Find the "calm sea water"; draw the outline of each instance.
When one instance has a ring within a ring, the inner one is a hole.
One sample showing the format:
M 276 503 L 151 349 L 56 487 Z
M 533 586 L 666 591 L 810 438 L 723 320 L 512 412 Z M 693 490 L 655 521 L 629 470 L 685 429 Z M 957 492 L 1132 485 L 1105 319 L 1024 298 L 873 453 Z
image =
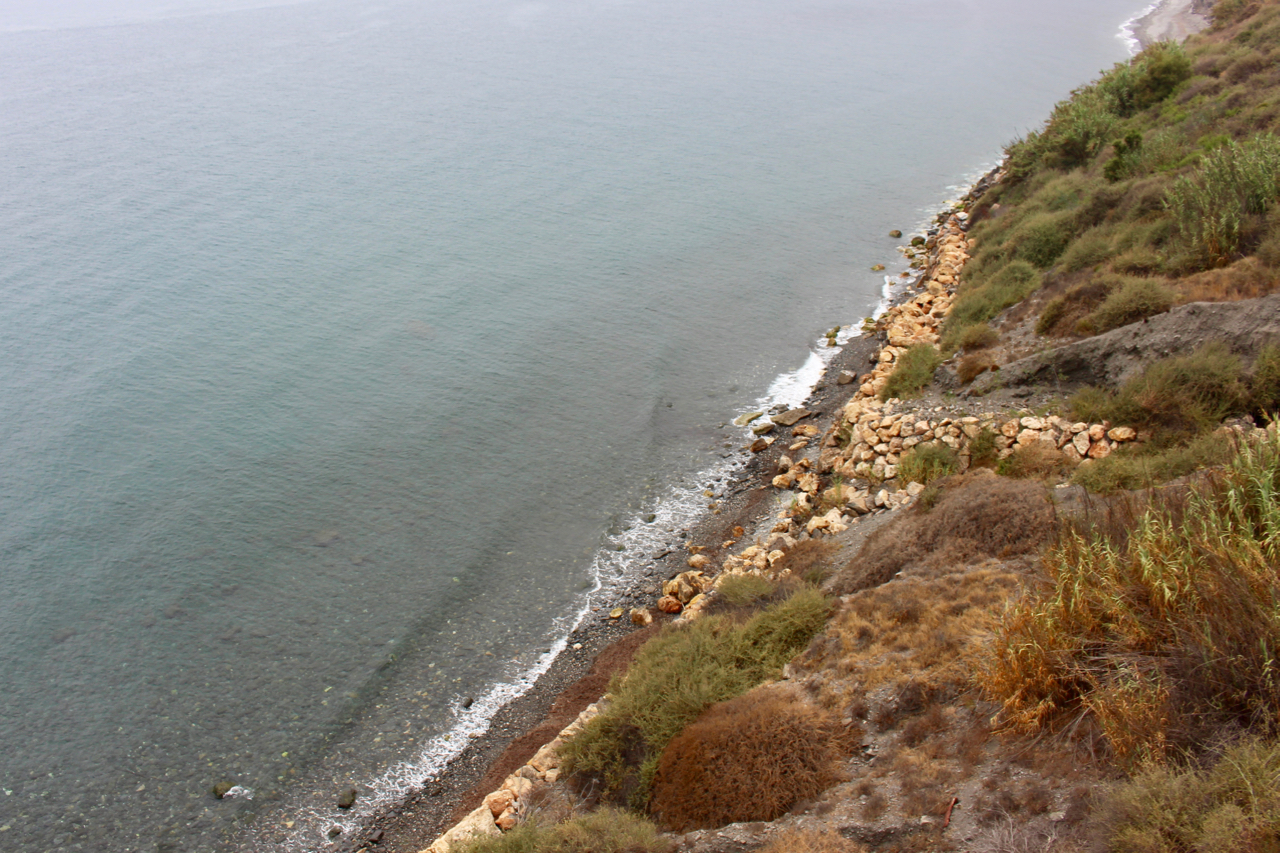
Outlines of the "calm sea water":
M 871 264 L 901 270 L 888 230 L 912 228 L 1076 85 L 1127 54 L 1117 31 L 1142 0 L 877 0 L 432 0 L 409 2 L 0 2 L 0 758 L 0 850 L 168 851 L 322 849 L 335 790 L 367 782 L 363 808 L 421 780 L 547 663 L 595 589 L 680 533 L 708 484 L 731 470 L 742 435 L 723 423 L 765 398 L 795 397 L 821 332 L 870 313 L 884 283 Z M 208 790 L 220 780 L 253 795 L 214 800 Z

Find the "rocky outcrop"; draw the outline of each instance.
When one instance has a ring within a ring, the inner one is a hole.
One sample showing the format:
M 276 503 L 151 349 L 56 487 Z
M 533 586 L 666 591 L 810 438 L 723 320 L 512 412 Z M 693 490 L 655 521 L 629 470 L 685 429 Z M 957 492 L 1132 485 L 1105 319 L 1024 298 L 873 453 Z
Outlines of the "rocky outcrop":
M 1191 303 L 1145 320 L 1090 338 L 1038 353 L 1001 367 L 998 371 L 981 375 L 972 383 L 970 395 L 980 395 L 998 387 L 1077 385 L 1083 384 L 1116 387 L 1141 370 L 1144 365 L 1156 359 L 1189 354 L 1206 342 L 1221 340 L 1245 361 L 1251 362 L 1266 344 L 1280 342 L 1280 293 L 1261 298 L 1225 303 Z

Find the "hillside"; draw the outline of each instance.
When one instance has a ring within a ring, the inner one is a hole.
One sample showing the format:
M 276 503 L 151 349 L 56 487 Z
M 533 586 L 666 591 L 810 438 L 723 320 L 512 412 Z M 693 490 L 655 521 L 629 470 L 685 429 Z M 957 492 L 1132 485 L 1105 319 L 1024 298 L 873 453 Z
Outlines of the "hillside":
M 689 542 L 685 570 L 668 579 L 654 607 L 630 611 L 636 624 L 663 623 L 601 699 L 490 794 L 431 851 L 1042 851 L 1280 851 L 1280 683 L 1274 651 L 1280 647 L 1280 436 L 1270 422 L 1280 391 L 1280 0 L 1220 0 L 1210 29 L 1180 44 L 1158 43 L 1060 102 L 1043 128 L 1010 144 L 1004 164 L 902 250 L 920 274 L 889 312 L 863 328 L 874 354 L 845 361 L 822 392 L 843 395 L 830 410 L 775 412 L 758 422 L 752 485 L 762 498 Z

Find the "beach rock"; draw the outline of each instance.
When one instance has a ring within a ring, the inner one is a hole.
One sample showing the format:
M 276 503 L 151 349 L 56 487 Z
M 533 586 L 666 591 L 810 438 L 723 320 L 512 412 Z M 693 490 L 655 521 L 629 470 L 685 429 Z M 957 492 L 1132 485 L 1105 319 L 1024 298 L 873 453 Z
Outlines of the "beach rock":
M 818 490 L 820 486 L 820 482 L 818 476 L 811 472 L 807 472 L 797 479 L 797 486 L 804 492 L 808 494 L 815 494 Z
M 488 808 L 481 804 L 461 821 L 439 838 L 428 848 L 427 853 L 451 853 L 466 840 L 475 836 L 491 836 L 501 833 Z
M 764 415 L 764 411 L 753 411 L 741 415 L 733 420 L 733 424 L 736 426 L 744 426 L 761 417 Z
M 348 809 L 352 808 L 358 797 L 358 791 L 354 788 L 348 788 L 338 795 L 336 803 L 338 808 L 343 809 Z
M 776 488 L 783 490 L 791 489 L 795 485 L 796 479 L 794 474 L 789 472 L 777 476 L 772 479 L 772 485 Z
M 899 229 L 894 229 L 889 232 L 889 236 L 894 239 L 902 238 L 902 233 Z
M 859 494 L 848 500 L 847 505 L 850 509 L 859 515 L 865 515 L 871 511 L 871 507 L 867 504 L 867 496 L 863 494 Z
M 856 380 L 856 374 L 850 372 L 843 369 L 837 377 L 837 384 L 841 386 L 850 384 Z
M 643 628 L 653 623 L 653 617 L 648 609 L 633 608 L 630 612 L 630 618 L 632 623 Z
M 770 432 L 775 428 L 775 424 L 769 420 L 755 425 L 751 429 L 752 433 L 758 436 L 762 436 Z
M 484 798 L 484 803 L 489 809 L 495 818 L 501 815 L 506 811 L 511 808 L 515 801 L 515 795 L 510 791 L 505 789 L 493 792 Z
M 686 561 L 688 566 L 695 570 L 701 570 L 710 565 L 711 561 L 709 557 L 704 554 L 699 553 L 691 555 Z
M 767 449 L 771 444 L 764 438 L 758 438 L 749 445 L 750 452 L 757 454 Z
M 1133 441 L 1136 437 L 1136 431 L 1128 427 L 1116 427 L 1108 431 L 1107 435 L 1112 441 L 1121 442 Z
M 683 604 L 675 597 L 669 595 L 665 595 L 658 601 L 657 606 L 660 611 L 670 614 L 679 614 L 683 609 Z
M 223 799 L 226 795 L 235 785 L 233 782 L 224 780 L 218 782 L 211 788 L 211 792 L 216 799 Z
M 798 422 L 803 419 L 811 416 L 814 413 L 804 408 L 796 408 L 772 417 L 772 421 L 776 424 L 788 427 L 794 426 Z

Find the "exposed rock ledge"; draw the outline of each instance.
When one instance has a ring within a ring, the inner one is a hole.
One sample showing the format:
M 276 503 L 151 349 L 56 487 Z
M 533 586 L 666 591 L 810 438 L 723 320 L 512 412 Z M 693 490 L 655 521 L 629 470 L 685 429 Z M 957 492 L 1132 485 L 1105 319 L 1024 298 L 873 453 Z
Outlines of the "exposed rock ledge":
M 1269 343 L 1280 342 L 1280 293 L 1259 298 L 1227 303 L 1190 303 L 1144 321 L 1119 328 L 1097 336 L 1038 353 L 1003 366 L 999 371 L 983 375 L 974 381 L 970 394 L 982 394 L 999 387 L 1072 385 L 1085 384 L 1116 387 L 1136 373 L 1146 364 L 1159 358 L 1189 354 L 1206 341 L 1221 340 L 1246 362 L 1252 362 L 1261 348 Z

